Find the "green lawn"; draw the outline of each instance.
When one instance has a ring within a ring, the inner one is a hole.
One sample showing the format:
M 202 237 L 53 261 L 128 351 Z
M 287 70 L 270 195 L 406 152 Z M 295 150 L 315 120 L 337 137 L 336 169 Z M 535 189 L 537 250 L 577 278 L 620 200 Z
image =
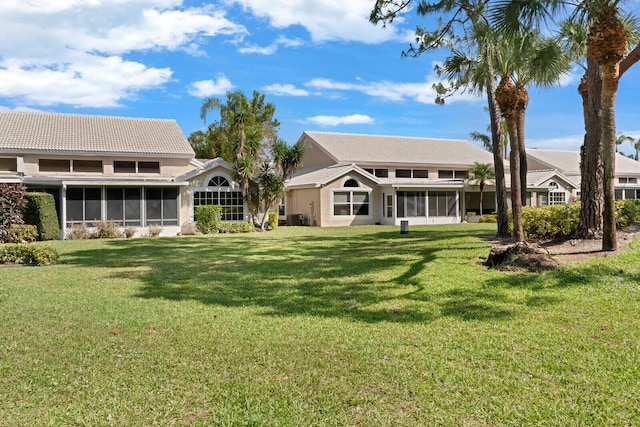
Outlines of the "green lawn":
M 260 426 L 517 426 L 521 425 L 606 426 L 640 425 L 640 242 L 633 242 L 630 252 L 540 274 L 499 272 L 482 267 L 490 246 L 479 238 L 496 233 L 492 225 L 463 224 L 451 226 L 411 227 L 409 234 L 401 235 L 397 227 L 376 226 L 329 229 L 288 227 L 267 233 L 160 238 L 54 242 L 61 253 L 62 264 L 48 267 L 0 268 L 0 426 L 63 425 L 167 426 L 171 425 Z

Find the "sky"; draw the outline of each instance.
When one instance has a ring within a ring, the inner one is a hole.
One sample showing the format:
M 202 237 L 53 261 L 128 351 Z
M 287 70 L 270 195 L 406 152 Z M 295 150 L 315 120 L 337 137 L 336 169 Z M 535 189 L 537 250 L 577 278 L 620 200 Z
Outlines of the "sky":
M 464 92 L 450 98 L 444 106 L 436 105 L 433 84 L 440 81 L 433 67 L 446 58 L 448 51 L 440 50 L 414 58 L 401 58 L 401 52 L 409 47 L 417 25 L 430 26 L 432 22 L 410 10 L 388 26 L 370 24 L 368 18 L 374 0 L 2 0 L 0 7 L 0 109 L 175 119 L 186 136 L 204 128 L 220 115 L 210 111 L 206 124 L 200 117 L 200 107 L 209 96 L 225 101 L 227 92 L 239 90 L 250 96 L 255 89 L 266 96 L 266 101 L 275 104 L 280 138 L 293 145 L 305 130 L 440 138 L 469 139 L 470 132 L 486 132 L 489 119 L 485 110 L 486 100 Z M 551 89 L 530 88 L 525 140 L 528 147 L 551 149 L 579 149 L 584 134 L 581 100 L 576 90 L 582 70 L 577 68 L 561 78 L 561 84 Z M 636 64 L 621 78 L 616 106 L 617 132 L 640 139 L 640 64 Z M 640 0 L 628 0 L 622 7 L 640 15 Z M 634 153 L 629 142 L 621 146 L 621 152 Z

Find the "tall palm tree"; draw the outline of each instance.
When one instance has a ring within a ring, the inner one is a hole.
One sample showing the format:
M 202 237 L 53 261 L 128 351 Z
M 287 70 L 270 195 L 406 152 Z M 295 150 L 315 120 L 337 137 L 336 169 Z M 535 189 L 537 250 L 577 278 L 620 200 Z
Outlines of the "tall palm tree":
M 634 160 L 638 161 L 639 160 L 640 148 L 640 137 L 636 139 L 634 143 L 634 147 L 635 151 Z
M 615 144 L 615 149 L 617 153 L 619 150 L 619 146 L 626 142 L 633 142 L 634 138 L 623 134 L 621 133 L 616 137 Z
M 615 195 L 614 188 L 616 140 L 615 106 L 619 77 L 620 60 L 625 56 L 627 47 L 626 30 L 619 16 L 617 1 L 603 1 L 599 6 L 595 14 L 596 18 L 590 28 L 587 43 L 588 54 L 596 61 L 602 71 L 602 135 L 604 174 L 603 246 L 603 251 L 613 251 L 617 249 L 617 242 L 615 212 Z
M 483 194 L 486 183 L 490 180 L 495 178 L 495 174 L 491 165 L 487 164 L 483 164 L 478 162 L 474 162 L 474 167 L 471 173 L 471 178 L 477 181 L 479 187 L 480 193 L 479 210 L 481 216 L 483 213 Z
M 627 40 L 625 27 L 620 18 L 618 7 L 619 0 L 583 0 L 576 2 L 570 2 L 563 0 L 529 0 L 525 2 L 513 0 L 499 0 L 492 14 L 494 21 L 500 28 L 513 31 L 523 25 L 527 26 L 535 23 L 550 22 L 556 16 L 566 13 L 564 8 L 573 7 L 575 13 L 587 16 L 587 21 L 593 22 L 589 28 L 586 44 L 590 64 L 588 70 L 589 80 L 596 75 L 596 69 L 602 73 L 602 87 L 599 107 L 601 130 L 597 147 L 585 150 L 586 163 L 593 163 L 589 158 L 602 152 L 603 171 L 603 251 L 613 250 L 617 249 L 613 180 L 613 174 L 615 170 L 615 100 L 619 78 L 634 64 L 640 61 L 640 44 L 635 45 L 629 54 L 626 54 Z M 589 91 L 596 86 L 593 81 L 589 81 L 587 85 Z M 591 95 L 588 103 L 592 104 Z

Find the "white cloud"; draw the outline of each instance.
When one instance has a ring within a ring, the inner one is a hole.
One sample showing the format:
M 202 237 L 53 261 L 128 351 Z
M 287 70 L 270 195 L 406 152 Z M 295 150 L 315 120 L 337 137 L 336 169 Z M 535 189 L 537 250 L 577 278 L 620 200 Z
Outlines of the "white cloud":
M 435 101 L 437 93 L 433 88 L 433 84 L 439 81 L 436 77 L 428 78 L 425 82 L 413 83 L 401 83 L 388 81 L 351 83 L 339 82 L 322 78 L 314 79 L 306 83 L 306 86 L 319 91 L 341 91 L 346 92 L 350 91 L 363 93 L 369 96 L 397 102 L 412 99 L 418 102 L 432 105 Z M 448 103 L 460 101 L 465 101 L 474 102 L 481 101 L 481 99 L 469 93 L 457 93 L 447 99 Z
M 303 89 L 296 88 L 293 84 L 273 84 L 272 85 L 264 86 L 261 90 L 268 93 L 278 96 L 308 96 L 309 92 Z
M 568 135 L 568 136 L 553 138 L 527 138 L 526 142 L 526 146 L 530 148 L 564 150 L 579 150 L 584 141 L 584 135 Z
M 217 80 L 207 80 L 195 82 L 193 83 L 188 91 L 191 96 L 198 97 L 207 97 L 219 95 L 224 95 L 234 87 L 230 80 L 223 75 L 219 75 Z
M 374 119 L 366 115 L 358 114 L 352 114 L 354 115 L 342 116 L 337 116 L 321 115 L 308 118 L 307 121 L 321 126 L 336 126 L 344 124 L 374 124 Z
M 103 57 L 87 55 L 81 63 L 55 65 L 51 66 L 23 67 L 20 62 L 6 61 L 0 63 L 0 95 L 17 100 L 19 104 L 24 103 L 45 106 L 63 103 L 79 107 L 118 107 L 122 99 L 131 97 L 139 91 L 156 87 L 165 83 L 171 78 L 172 72 L 168 69 L 149 68 L 137 62 L 124 61 L 118 57 Z
M 144 59 L 124 59 L 122 55 L 153 51 L 183 51 L 193 55 L 203 55 L 201 45 L 207 37 L 224 37 L 236 40 L 248 34 L 247 29 L 228 20 L 223 10 L 210 6 L 196 8 L 184 7 L 181 0 L 40 0 L 36 1 L 4 0 L 0 3 L 0 26 L 9 37 L 0 38 L 0 96 L 14 99 L 17 104 L 51 105 L 64 104 L 87 107 L 110 107 L 119 105 L 140 91 L 159 87 L 170 81 L 173 72 L 167 68 L 156 68 L 143 64 Z
M 230 4 L 239 4 L 252 12 L 256 16 L 268 18 L 272 26 L 279 28 L 284 28 L 296 25 L 304 27 L 310 34 L 312 39 L 317 42 L 328 41 L 354 41 L 366 43 L 377 43 L 390 40 L 408 40 L 413 38 L 414 31 L 400 31 L 395 24 L 389 24 L 385 29 L 381 25 L 375 26 L 369 22 L 369 16 L 374 5 L 371 0 L 267 0 L 226 0 Z M 402 15 L 396 19 L 396 23 L 402 23 Z
M 248 45 L 245 47 L 239 49 L 239 53 L 249 54 L 254 53 L 266 55 L 271 55 L 277 52 L 280 46 L 289 47 L 299 47 L 305 43 L 300 39 L 290 39 L 282 36 L 277 39 L 271 44 L 267 46 Z

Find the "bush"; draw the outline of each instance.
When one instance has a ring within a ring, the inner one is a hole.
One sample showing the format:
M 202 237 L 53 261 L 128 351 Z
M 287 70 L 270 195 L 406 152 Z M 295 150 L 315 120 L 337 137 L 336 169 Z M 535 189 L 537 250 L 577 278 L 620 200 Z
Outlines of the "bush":
M 486 215 L 481 215 L 479 219 L 479 223 L 497 223 L 497 215 L 495 214 L 484 214 Z
M 127 238 L 131 238 L 135 236 L 137 229 L 134 227 L 125 227 L 123 231 L 125 237 Z
M 568 237 L 576 231 L 579 220 L 580 203 L 573 203 L 571 204 L 565 204 L 544 206 L 528 207 L 523 207 L 522 212 L 523 226 L 525 237 L 536 239 L 553 239 L 557 238 Z
M 148 228 L 148 232 L 150 237 L 158 237 L 162 231 L 162 227 L 158 225 L 150 225 Z
M 34 192 L 26 194 L 27 204 L 24 213 L 24 219 L 25 223 L 37 226 L 38 240 L 52 240 L 60 238 L 60 230 L 54 197 L 51 194 Z
M 34 242 L 37 238 L 38 234 L 37 229 L 34 225 L 20 224 L 12 224 L 8 229 L 4 241 L 7 243 L 27 243 Z
M 220 230 L 220 232 L 225 233 L 243 233 L 250 232 L 254 231 L 255 227 L 252 222 L 230 222 L 226 223 L 222 223 Z
M 204 205 L 195 207 L 194 218 L 196 222 L 196 229 L 201 233 L 205 234 L 218 233 L 222 231 L 222 206 L 218 205 Z
M 91 238 L 119 238 L 123 237 L 123 233 L 120 230 L 119 226 L 113 221 L 97 221 L 95 224 L 96 229 Z
M 67 229 L 66 238 L 73 240 L 84 239 L 88 239 L 92 237 L 92 234 L 87 227 L 85 223 L 79 224 L 74 224 Z
M 0 186 L 0 228 L 7 229 L 12 224 L 23 224 L 23 211 L 26 206 L 25 193 L 25 187 L 23 184 L 15 183 L 2 183 Z
M 640 221 L 640 200 L 634 199 L 630 199 L 626 200 L 617 200 L 615 205 L 616 207 L 616 223 L 618 228 L 623 228 L 629 226 L 635 222 Z
M 279 216 L 277 212 L 269 212 L 267 227 L 270 231 L 278 227 Z
M 0 245 L 0 263 L 12 263 L 30 265 L 50 265 L 55 263 L 59 260 L 59 255 L 56 249 L 49 245 L 14 243 Z

